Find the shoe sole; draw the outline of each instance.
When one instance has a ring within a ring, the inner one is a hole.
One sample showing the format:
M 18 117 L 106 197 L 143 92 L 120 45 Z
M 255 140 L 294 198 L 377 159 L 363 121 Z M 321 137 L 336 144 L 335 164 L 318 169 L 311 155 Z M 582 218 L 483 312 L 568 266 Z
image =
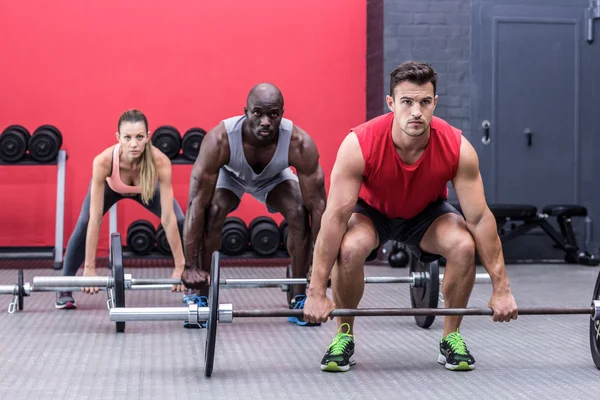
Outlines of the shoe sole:
M 336 363 L 335 361 L 331 361 L 325 365 L 321 363 L 321 369 L 322 371 L 331 372 L 347 372 L 350 368 L 352 366 L 356 365 L 356 363 L 353 357 L 350 357 L 349 364 L 341 366 Z
M 75 302 L 67 302 L 67 303 L 62 305 L 56 304 L 55 303 L 55 308 L 58 309 L 76 309 L 76 307 Z
M 474 369 L 475 368 L 475 364 L 469 364 L 465 361 L 461 361 L 458 365 L 451 364 L 446 362 L 446 358 L 443 354 L 439 354 L 438 359 L 438 363 L 444 365 L 444 366 L 447 370 L 456 371 L 470 371 Z

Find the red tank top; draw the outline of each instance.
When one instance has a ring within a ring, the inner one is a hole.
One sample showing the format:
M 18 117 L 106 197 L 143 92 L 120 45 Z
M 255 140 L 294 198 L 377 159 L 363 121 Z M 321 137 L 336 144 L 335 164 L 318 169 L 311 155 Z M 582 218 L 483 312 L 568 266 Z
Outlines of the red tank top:
M 387 217 L 409 219 L 415 217 L 431 203 L 440 198 L 446 199 L 448 195 L 447 183 L 454 178 L 458 165 L 462 132 L 436 116 L 432 118 L 430 140 L 422 156 L 412 165 L 405 164 L 398 154 L 392 139 L 393 113 L 387 113 L 366 122 L 352 129 L 358 138 L 365 162 L 363 180 L 359 195 L 364 201 Z

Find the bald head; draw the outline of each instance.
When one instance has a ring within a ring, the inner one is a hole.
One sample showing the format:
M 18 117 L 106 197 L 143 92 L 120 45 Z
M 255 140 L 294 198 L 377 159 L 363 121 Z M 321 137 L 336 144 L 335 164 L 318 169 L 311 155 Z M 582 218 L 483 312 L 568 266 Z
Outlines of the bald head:
M 260 83 L 252 88 L 248 94 L 247 103 L 244 109 L 247 119 L 243 128 L 251 137 L 260 142 L 268 144 L 276 141 L 279 133 L 279 129 L 283 116 L 283 97 L 281 92 L 275 85 L 268 83 Z
M 275 85 L 268 83 L 259 83 L 251 89 L 248 95 L 247 100 L 247 105 L 250 109 L 254 103 L 260 103 L 276 105 L 283 108 L 284 103 L 283 96 L 280 90 Z

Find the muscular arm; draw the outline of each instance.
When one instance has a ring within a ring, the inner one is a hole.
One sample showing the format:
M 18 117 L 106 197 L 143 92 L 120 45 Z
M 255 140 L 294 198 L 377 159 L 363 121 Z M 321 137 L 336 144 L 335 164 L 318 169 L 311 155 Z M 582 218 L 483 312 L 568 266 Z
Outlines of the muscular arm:
M 96 254 L 100 228 L 103 216 L 105 179 L 110 174 L 110 159 L 107 160 L 103 152 L 95 158 L 93 162 L 92 180 L 90 192 L 90 212 L 86 236 L 85 254 L 84 269 L 90 271 L 95 271 L 96 265 Z
M 168 243 L 173 255 L 175 267 L 183 269 L 185 260 L 183 254 L 183 250 L 178 228 L 176 215 L 174 211 L 173 202 L 174 197 L 172 183 L 172 169 L 170 160 L 163 154 L 157 151 L 156 158 L 157 171 L 160 191 L 161 215 L 161 224 L 165 231 Z
M 311 221 L 311 232 L 313 241 L 315 241 L 320 230 L 322 217 L 326 204 L 326 193 L 324 183 L 324 174 L 319 162 L 319 153 L 313 140 L 307 133 L 296 127 L 290 148 L 289 162 L 296 170 L 298 177 L 304 204 L 310 215 Z
M 348 223 L 359 195 L 364 168 L 364 159 L 356 135 L 352 132 L 343 141 L 338 151 L 336 160 L 332 171 L 330 189 L 326 208 L 322 218 L 321 230 L 317 239 L 313 256 L 313 269 L 309 291 L 311 295 L 325 296 L 328 277 L 338 256 L 343 236 L 347 229 Z
M 206 134 L 201 145 L 199 154 L 193 166 L 189 192 L 188 206 L 184 226 L 184 243 L 185 269 L 200 269 L 199 260 L 200 251 L 204 248 L 205 238 L 205 211 L 213 197 L 220 168 L 229 161 L 229 145 L 225 128 L 221 124 Z
M 452 182 L 467 223 L 467 227 L 474 239 L 478 256 L 491 277 L 494 292 L 509 291 L 510 287 L 506 273 L 501 244 L 497 231 L 497 225 L 495 219 L 486 202 L 482 180 L 479 169 L 478 157 L 472 145 L 463 137 L 460 152 L 460 158 L 457 173 Z

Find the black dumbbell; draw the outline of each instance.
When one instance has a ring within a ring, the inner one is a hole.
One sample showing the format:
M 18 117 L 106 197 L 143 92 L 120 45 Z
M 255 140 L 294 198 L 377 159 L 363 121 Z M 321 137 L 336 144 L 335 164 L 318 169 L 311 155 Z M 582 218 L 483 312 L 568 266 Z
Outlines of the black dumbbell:
M 396 268 L 404 268 L 408 266 L 410 260 L 410 256 L 404 244 L 398 242 L 394 242 L 390 253 L 388 257 L 388 261 L 391 267 Z
M 9 163 L 19 162 L 26 154 L 30 137 L 29 131 L 24 127 L 20 125 L 9 125 L 0 135 L 0 159 Z
M 181 146 L 181 136 L 179 132 L 175 127 L 167 125 L 159 127 L 152 135 L 152 144 L 164 153 L 168 158 L 172 159 L 176 157 L 179 153 Z
M 272 218 L 265 216 L 261 216 L 252 220 L 249 226 L 250 238 L 250 242 L 253 249 L 257 254 L 264 256 L 273 255 L 279 247 L 281 242 L 281 236 L 278 225 L 276 223 Z
M 194 127 L 185 132 L 182 141 L 182 152 L 185 157 L 191 160 L 195 161 L 199 153 L 202 142 L 206 133 L 205 129 Z
M 135 253 L 141 255 L 147 255 L 152 251 L 155 245 L 155 238 L 156 234 L 154 226 L 148 220 L 136 220 L 128 226 L 126 241 L 129 248 Z
M 222 244 L 221 249 L 225 254 L 234 256 L 242 254 L 248 249 L 249 235 L 248 229 L 244 221 L 237 217 L 228 217 L 225 221 L 222 230 Z
M 62 145 L 62 141 L 63 141 L 61 133 L 57 128 L 51 125 L 42 125 L 35 130 L 30 138 L 28 146 L 29 150 L 29 153 L 34 160 L 41 162 L 47 162 L 55 160 Z
M 287 249 L 288 226 L 287 220 L 283 219 L 279 225 L 279 229 L 282 240 L 281 244 L 283 249 Z
M 158 224 L 156 232 L 156 246 L 159 251 L 163 253 L 168 255 L 172 255 L 172 253 L 167 236 L 162 224 Z M 178 225 L 178 228 L 181 240 L 183 244 L 183 222 Z

